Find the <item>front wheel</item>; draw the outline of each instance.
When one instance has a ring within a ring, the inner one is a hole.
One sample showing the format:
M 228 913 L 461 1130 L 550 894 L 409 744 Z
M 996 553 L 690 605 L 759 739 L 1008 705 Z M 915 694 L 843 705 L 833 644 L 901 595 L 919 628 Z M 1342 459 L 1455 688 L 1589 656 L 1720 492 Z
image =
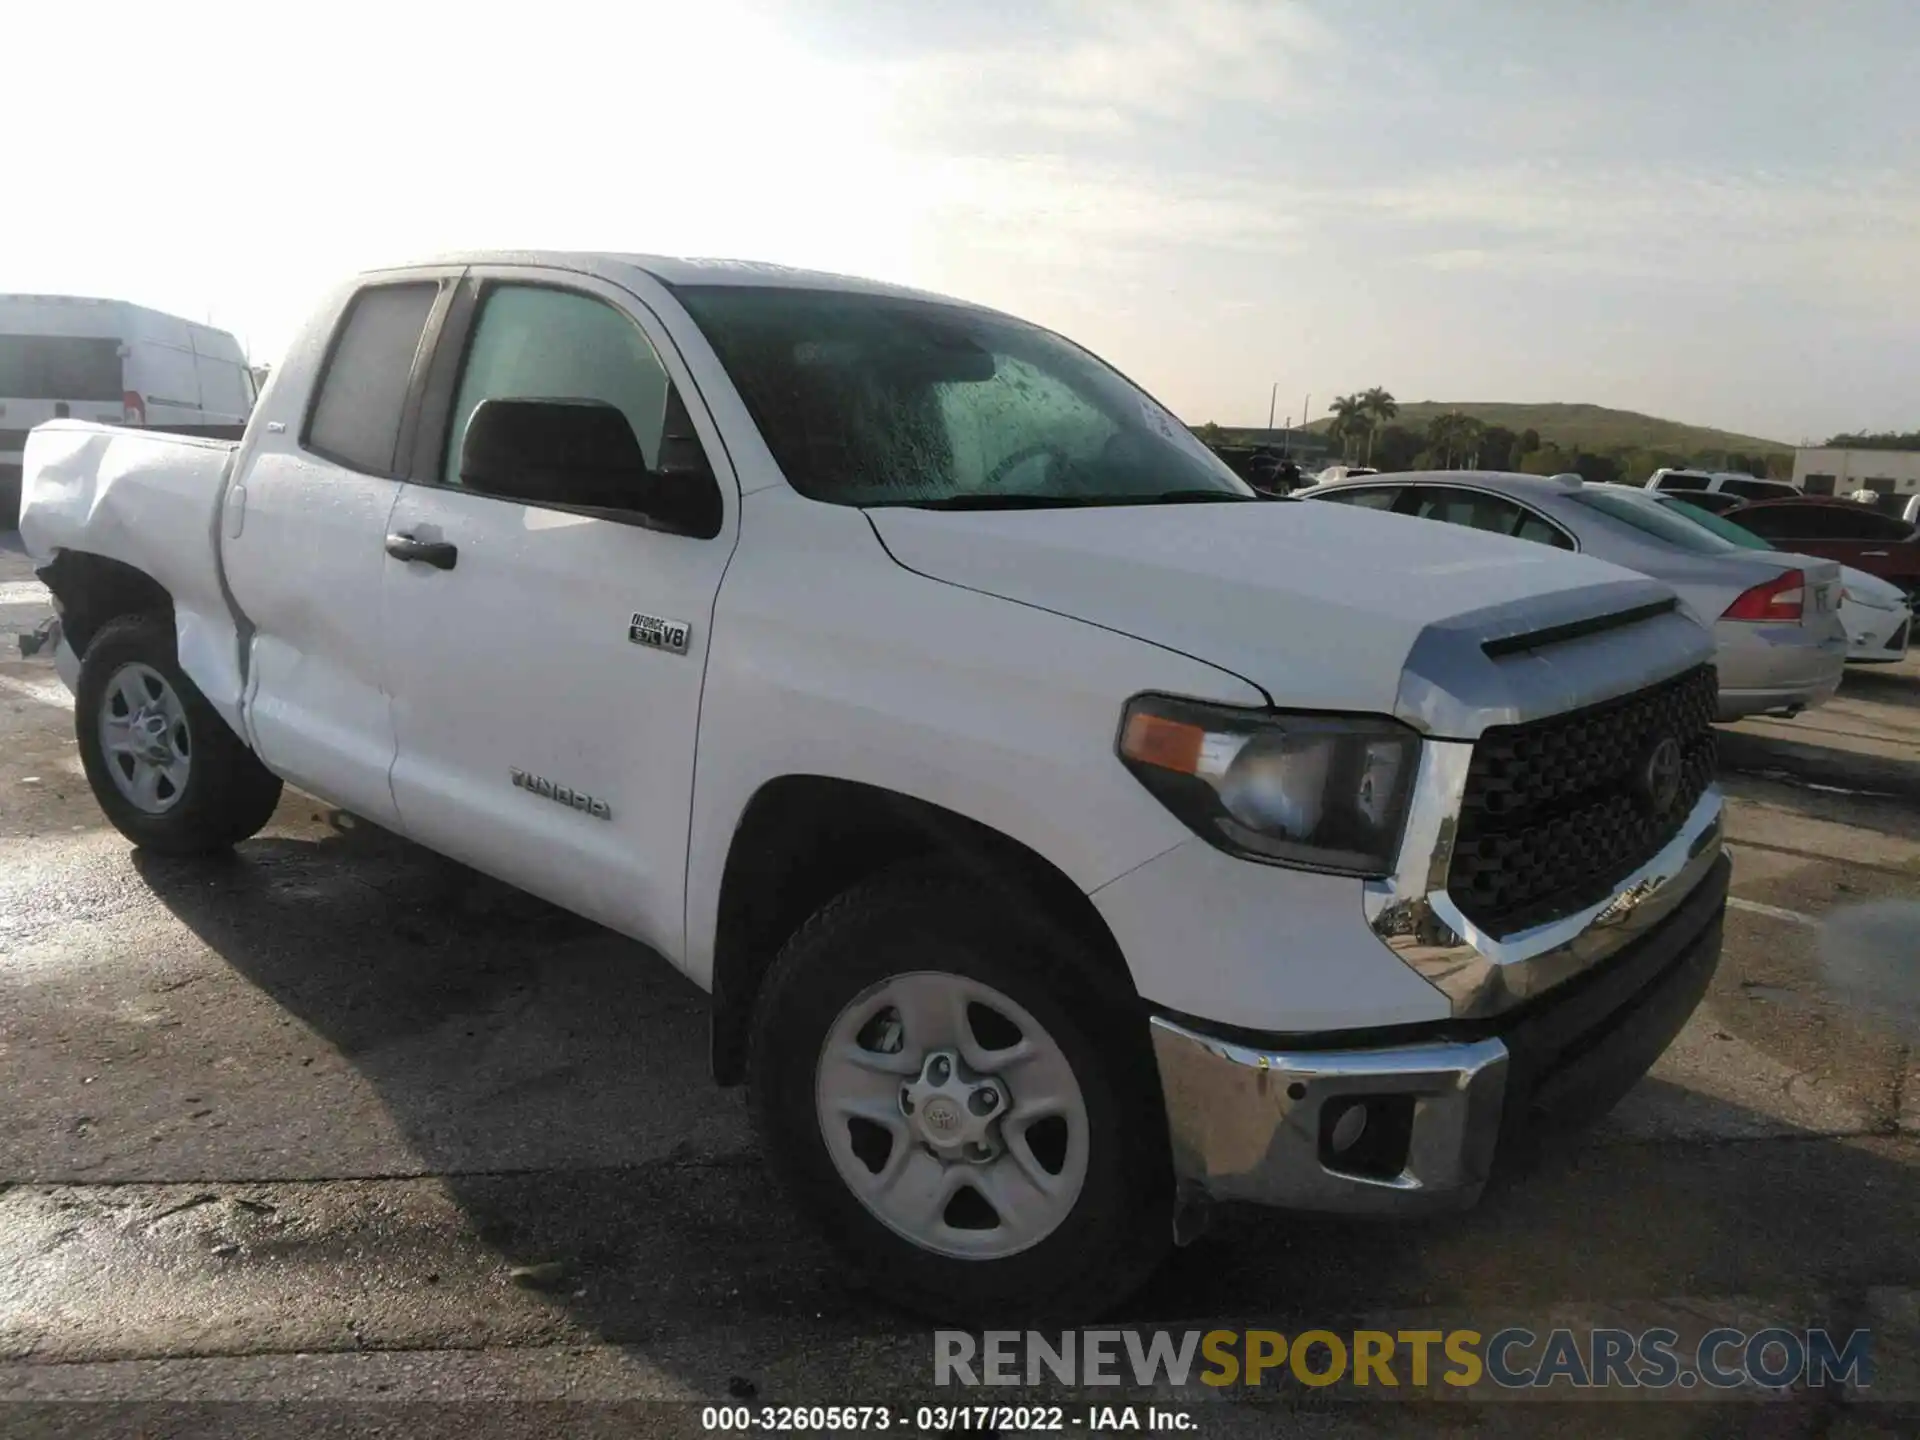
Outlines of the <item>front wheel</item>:
M 259 831 L 276 807 L 282 786 L 226 724 L 178 665 L 172 624 L 162 616 L 122 616 L 102 627 L 85 648 L 76 693 L 76 734 L 84 769 L 97 801 L 114 827 L 139 846 L 166 855 L 204 854 L 225 849 Z
M 871 1288 L 907 1308 L 941 1319 L 977 1321 L 1048 1315 L 1084 1319 L 1110 1308 L 1146 1278 L 1169 1245 L 1172 1189 L 1164 1120 L 1145 1027 L 1126 986 L 1017 894 L 939 873 L 902 871 L 868 882 L 834 901 L 798 932 L 776 960 L 756 1009 L 749 1078 L 755 1120 L 777 1171 Z

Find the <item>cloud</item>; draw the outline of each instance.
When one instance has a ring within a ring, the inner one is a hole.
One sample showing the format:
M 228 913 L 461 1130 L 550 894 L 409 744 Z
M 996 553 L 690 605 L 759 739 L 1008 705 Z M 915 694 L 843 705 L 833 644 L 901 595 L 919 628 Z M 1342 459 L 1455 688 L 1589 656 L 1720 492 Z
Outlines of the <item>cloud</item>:
M 1834 304 L 1883 308 L 1892 302 L 1908 317 L 1920 313 L 1920 185 L 1910 174 L 1887 173 L 1842 178 L 1764 173 L 1710 174 L 1670 167 L 1521 167 L 1466 168 L 1322 196 L 1322 206 L 1400 249 L 1411 262 L 1434 270 L 1495 269 L 1594 281 L 1628 279 L 1666 284 L 1768 287 L 1785 294 L 1820 297 Z
M 1417 263 L 1429 269 L 1444 272 L 1487 269 L 1494 261 L 1495 257 L 1491 251 L 1481 248 L 1458 248 L 1428 252 L 1417 257 Z
M 1090 165 L 1046 154 L 1003 158 L 953 160 L 933 167 L 921 177 L 932 224 L 943 229 L 963 223 L 971 244 L 1016 253 L 1028 259 L 1057 259 L 1083 265 L 1125 254 L 1164 254 L 1182 248 L 1273 251 L 1294 246 L 1303 227 L 1280 191 L 1253 177 L 1144 175 L 1124 167 Z
M 1036 23 L 989 44 L 968 45 L 895 63 L 888 71 L 904 124 L 922 142 L 979 149 L 1016 135 L 1028 150 L 1091 136 L 1132 136 L 1232 104 L 1284 105 L 1305 102 L 1310 63 L 1338 49 L 1337 36 L 1303 4 L 1287 0 L 1190 0 L 1176 8 L 1144 0 L 1074 0 L 1035 12 Z

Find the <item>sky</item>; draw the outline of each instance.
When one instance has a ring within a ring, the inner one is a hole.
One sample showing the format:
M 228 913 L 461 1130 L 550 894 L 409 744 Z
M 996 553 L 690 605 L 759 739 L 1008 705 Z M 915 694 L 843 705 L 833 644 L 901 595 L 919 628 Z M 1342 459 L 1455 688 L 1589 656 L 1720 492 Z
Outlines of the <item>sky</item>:
M 17 0 L 7 18 L 10 205 L 0 236 L 0 291 L 100 293 L 230 328 L 261 362 L 276 358 L 319 293 L 353 270 L 458 248 L 553 247 L 753 258 L 889 279 L 990 304 L 1063 331 L 1107 358 L 1192 423 L 1262 424 L 1277 386 L 1277 418 L 1323 415 L 1332 395 L 1381 384 L 1403 400 L 1588 401 L 1793 441 L 1845 430 L 1920 429 L 1920 5 L 1911 0 L 743 0 L 545 0 L 532 7 L 201 0 L 88 6 L 85 26 L 52 0 Z

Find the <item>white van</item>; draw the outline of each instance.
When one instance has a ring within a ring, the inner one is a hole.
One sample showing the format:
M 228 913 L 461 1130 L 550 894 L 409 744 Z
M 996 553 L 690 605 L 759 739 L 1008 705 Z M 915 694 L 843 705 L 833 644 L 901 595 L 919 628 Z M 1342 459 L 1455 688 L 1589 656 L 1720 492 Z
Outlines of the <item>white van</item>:
M 123 301 L 52 295 L 0 295 L 0 522 L 11 525 L 17 510 L 21 458 L 27 430 L 50 419 L 66 418 L 218 434 L 223 428 L 244 426 L 256 392 L 241 346 L 230 333 Z

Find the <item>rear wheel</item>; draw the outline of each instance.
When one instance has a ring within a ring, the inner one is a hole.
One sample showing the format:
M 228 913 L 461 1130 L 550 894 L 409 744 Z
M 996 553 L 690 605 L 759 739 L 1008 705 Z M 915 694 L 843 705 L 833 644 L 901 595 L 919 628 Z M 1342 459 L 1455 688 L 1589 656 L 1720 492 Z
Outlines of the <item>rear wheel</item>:
M 907 1308 L 942 1319 L 977 1321 L 1049 1315 L 1086 1319 L 1118 1302 L 1149 1275 L 1169 1244 L 1172 1190 L 1164 1121 L 1145 1028 L 1126 987 L 1020 896 L 975 881 L 923 871 L 900 871 L 869 881 L 831 903 L 793 937 L 774 964 L 756 1009 L 749 1080 L 755 1119 L 779 1175 L 872 1289 Z
M 162 616 L 122 616 L 99 629 L 85 650 L 76 695 L 76 733 L 85 772 L 98 802 L 113 825 L 136 844 L 162 854 L 202 854 L 225 849 L 257 832 L 273 813 L 283 787 L 224 722 L 178 665 L 172 623 Z

